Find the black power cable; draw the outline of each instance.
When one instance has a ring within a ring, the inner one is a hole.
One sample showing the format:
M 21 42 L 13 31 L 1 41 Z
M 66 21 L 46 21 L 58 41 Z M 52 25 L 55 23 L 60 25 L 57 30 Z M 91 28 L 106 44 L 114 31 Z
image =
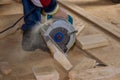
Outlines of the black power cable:
M 29 15 L 33 13 L 36 8 L 35 6 L 34 8 L 29 11 L 31 12 L 29 12 L 25 15 L 21 17 L 11 26 L 7 28 L 0 32 L 1 35 L 3 33 L 16 26 L 16 24 L 24 18 L 29 16 Z

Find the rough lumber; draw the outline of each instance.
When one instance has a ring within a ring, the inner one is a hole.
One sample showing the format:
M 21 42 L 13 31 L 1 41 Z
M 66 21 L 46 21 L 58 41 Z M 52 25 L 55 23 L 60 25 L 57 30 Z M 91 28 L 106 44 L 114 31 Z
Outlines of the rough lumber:
M 118 38 L 119 40 L 120 38 L 120 29 L 113 25 L 104 21 L 101 19 L 92 15 L 87 12 L 82 8 L 80 8 L 80 7 L 73 4 L 68 3 L 70 4 L 68 4 L 65 2 L 59 0 L 59 4 L 60 3 L 66 7 L 73 11 L 79 15 L 82 16 L 87 19 L 99 26 L 101 28 L 107 31 Z
M 99 67 L 101 68 L 96 68 L 85 70 L 82 71 L 75 76 L 74 77 L 72 80 L 118 80 L 120 79 L 120 68 L 110 67 Z M 116 79 L 116 78 L 117 78 L 118 79 Z
M 55 60 L 57 60 L 66 70 L 70 70 L 73 66 L 72 65 L 67 58 L 68 57 L 64 55 L 55 45 L 56 44 L 51 43 L 53 42 L 49 40 L 48 42 L 47 40 L 47 45 L 51 52 Z
M 59 80 L 59 74 L 52 66 L 48 66 L 42 67 L 35 66 L 34 68 L 33 66 L 33 72 L 36 78 L 36 80 Z
M 4 5 L 12 3 L 12 0 L 0 0 L 0 5 Z
M 96 66 L 96 60 L 85 57 L 86 58 L 82 58 L 84 59 L 78 63 L 69 73 L 69 78 L 72 80 L 73 77 L 79 73 L 81 73 L 83 69 L 84 70 L 85 70 L 93 68 Z
M 21 4 L 15 3 L 11 3 L 13 4 L 2 6 L 0 6 L 0 16 L 7 15 L 12 15 L 19 14 L 23 14 L 23 9 Z
M 88 35 L 80 37 L 78 37 L 79 42 L 82 49 L 90 49 L 104 46 L 108 45 L 108 40 L 101 34 L 94 34 L 92 35 Z

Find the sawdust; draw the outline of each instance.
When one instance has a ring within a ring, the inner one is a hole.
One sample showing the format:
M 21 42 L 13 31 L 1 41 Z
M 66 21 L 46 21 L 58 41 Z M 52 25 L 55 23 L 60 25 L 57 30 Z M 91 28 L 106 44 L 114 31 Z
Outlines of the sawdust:
M 40 30 L 41 28 L 41 23 L 38 22 L 31 30 L 25 32 L 23 36 L 22 44 L 22 48 L 27 51 L 33 51 L 37 49 L 41 49 L 45 51 L 49 51 L 49 49 L 48 49 L 43 36 Z

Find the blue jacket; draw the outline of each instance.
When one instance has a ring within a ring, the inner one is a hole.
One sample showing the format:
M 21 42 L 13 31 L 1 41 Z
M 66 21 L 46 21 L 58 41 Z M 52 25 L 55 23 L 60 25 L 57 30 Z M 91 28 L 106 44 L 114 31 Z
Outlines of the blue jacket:
M 36 9 L 28 16 L 24 18 L 24 22 L 25 22 L 22 27 L 22 30 L 26 30 L 29 29 L 34 26 L 37 22 L 41 21 L 41 15 L 42 11 L 46 12 L 48 14 L 53 14 L 54 12 L 54 10 L 55 12 L 57 8 L 58 9 L 57 1 L 55 0 L 22 0 L 23 7 L 24 11 L 24 15 L 25 15 L 31 11 L 32 9 L 36 7 Z

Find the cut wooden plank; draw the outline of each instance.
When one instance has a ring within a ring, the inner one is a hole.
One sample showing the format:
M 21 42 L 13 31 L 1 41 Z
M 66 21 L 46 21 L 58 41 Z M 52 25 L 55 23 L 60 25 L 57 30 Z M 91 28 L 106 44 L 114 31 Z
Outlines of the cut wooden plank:
M 12 15 L 19 14 L 23 14 L 23 9 L 21 4 L 15 3 L 11 3 L 13 4 L 2 6 L 0 6 L 0 16 L 7 15 Z
M 55 45 L 56 44 L 51 43 L 53 42 L 49 40 L 48 42 L 47 40 L 47 45 L 51 52 L 55 60 L 57 60 L 66 70 L 70 70 L 73 66 L 72 65 L 67 58 L 67 56 L 64 56 L 66 55 L 62 53 Z
M 101 34 L 94 34 L 92 35 L 88 35 L 81 37 L 78 38 L 80 45 L 82 49 L 90 49 L 104 46 L 108 45 L 108 40 Z
M 69 4 L 63 1 L 58 0 L 60 1 L 58 2 L 63 5 L 69 9 L 73 11 L 79 15 L 82 16 L 87 19 L 99 26 L 101 28 L 107 31 L 118 38 L 119 40 L 120 38 L 120 29 L 113 25 L 104 21 L 101 19 L 92 15 L 87 12 L 82 8 L 79 7 L 81 6 L 77 6 L 73 4 L 70 4 L 69 2 Z
M 76 71 L 79 72 L 79 71 L 93 68 L 96 66 L 96 60 L 86 57 L 82 59 L 71 71 L 72 73 L 72 71 Z
M 72 80 L 73 77 L 79 73 L 80 73 L 84 70 L 90 69 L 95 67 L 96 65 L 96 60 L 85 57 L 85 59 L 84 57 L 82 61 L 79 61 L 81 62 L 77 64 L 69 73 L 69 78 Z
M 80 71 L 82 72 L 80 72 L 75 76 L 74 74 L 74 78 L 72 80 L 119 80 L 120 78 L 120 68 L 110 67 L 99 67 L 101 68 L 96 68 Z M 118 79 L 116 79 L 116 78 L 117 78 Z
M 33 71 L 36 78 L 36 80 L 59 80 L 59 73 L 51 66 L 47 66 L 43 67 L 35 66 L 34 68 L 33 66 Z
M 12 0 L 0 0 L 0 5 L 4 5 L 12 3 Z

